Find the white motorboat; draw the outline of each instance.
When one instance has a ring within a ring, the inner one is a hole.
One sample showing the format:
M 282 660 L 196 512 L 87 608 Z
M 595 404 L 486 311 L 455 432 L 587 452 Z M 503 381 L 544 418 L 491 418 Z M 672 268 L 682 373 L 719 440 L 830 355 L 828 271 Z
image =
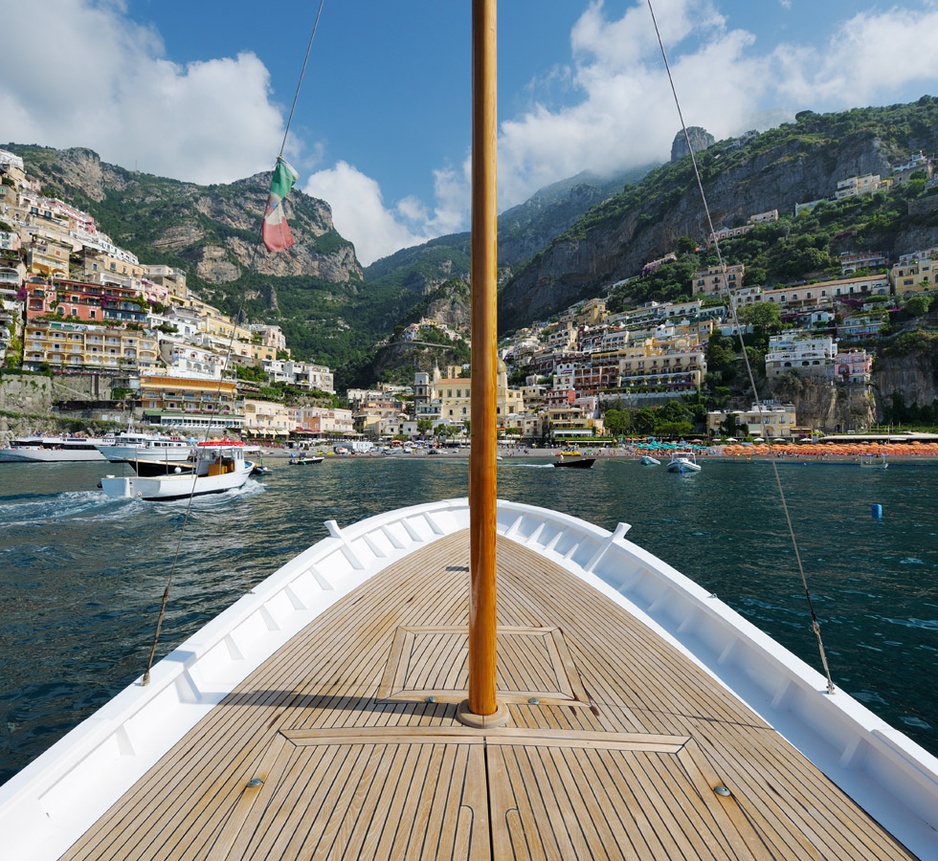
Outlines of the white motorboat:
M 196 446 L 195 469 L 187 472 L 179 464 L 179 472 L 159 475 L 109 476 L 102 479 L 99 486 L 108 496 L 115 498 L 140 498 L 148 500 L 169 500 L 185 498 L 190 496 L 224 492 L 241 487 L 249 477 L 254 465 L 244 459 L 243 444 L 239 441 L 220 440 L 200 443 Z
M 13 439 L 8 447 L 0 448 L 0 462 L 40 462 L 44 463 L 90 461 L 101 461 L 105 459 L 99 448 L 107 446 L 109 442 L 104 437 L 58 436 L 33 436 Z
M 666 469 L 670 472 L 683 474 L 701 471 L 701 465 L 697 463 L 696 456 L 693 452 L 676 452 L 672 455 Z
M 141 459 L 153 461 L 180 462 L 188 460 L 195 441 L 157 434 L 142 434 L 124 431 L 111 441 L 107 441 L 97 448 L 105 458 L 112 462 L 123 462 Z
M 644 466 L 656 466 L 660 465 L 661 461 L 651 455 L 645 454 L 640 459 L 640 464 Z

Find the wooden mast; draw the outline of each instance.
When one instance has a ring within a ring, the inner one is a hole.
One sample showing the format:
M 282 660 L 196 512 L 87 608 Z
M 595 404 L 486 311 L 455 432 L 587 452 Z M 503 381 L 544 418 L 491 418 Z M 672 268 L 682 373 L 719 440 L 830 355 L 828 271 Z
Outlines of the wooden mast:
M 496 0 L 473 0 L 472 47 L 472 170 L 471 311 L 472 315 L 471 404 L 471 441 L 469 487 L 470 509 L 470 571 L 468 712 L 473 716 L 495 718 L 499 710 L 495 687 L 496 661 L 496 593 L 495 570 L 497 439 L 497 333 L 496 328 L 497 222 Z

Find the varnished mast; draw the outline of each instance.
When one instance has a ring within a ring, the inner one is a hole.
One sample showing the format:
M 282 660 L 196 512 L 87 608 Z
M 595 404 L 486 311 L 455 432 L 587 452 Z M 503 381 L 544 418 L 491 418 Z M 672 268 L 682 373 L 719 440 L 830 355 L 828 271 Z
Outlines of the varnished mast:
M 495 687 L 496 661 L 496 593 L 495 570 L 497 439 L 497 400 L 496 393 L 497 353 L 496 315 L 497 221 L 496 0 L 473 0 L 472 93 L 472 176 L 471 309 L 472 313 L 470 503 L 470 560 L 471 586 L 469 616 L 469 666 L 468 711 L 478 717 L 494 716 L 499 709 Z

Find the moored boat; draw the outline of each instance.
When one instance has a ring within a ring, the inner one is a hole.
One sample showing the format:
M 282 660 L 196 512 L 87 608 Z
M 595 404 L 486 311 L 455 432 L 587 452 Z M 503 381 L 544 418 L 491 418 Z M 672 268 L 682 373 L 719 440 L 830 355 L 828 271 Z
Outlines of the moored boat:
M 696 461 L 696 455 L 692 452 L 674 452 L 666 468 L 670 472 L 684 474 L 701 471 L 701 465 Z
M 223 492 L 241 487 L 248 479 L 254 464 L 244 460 L 243 444 L 239 441 L 219 440 L 200 443 L 196 446 L 194 469 L 186 472 L 176 472 L 144 476 L 108 476 L 102 479 L 99 486 L 108 496 L 115 498 L 136 498 L 166 501 L 200 495 Z
M 131 461 L 139 459 L 178 462 L 186 461 L 190 456 L 194 442 L 158 434 L 142 434 L 130 432 L 123 432 L 105 444 L 98 446 L 98 450 L 108 461 L 115 462 Z
M 654 457 L 650 455 L 646 454 L 640 458 L 640 464 L 644 466 L 657 466 L 661 464 L 661 461 Z
M 33 462 L 42 463 L 96 461 L 103 461 L 105 457 L 98 448 L 108 446 L 108 442 L 105 438 L 73 436 L 33 436 L 13 439 L 8 447 L 0 448 L 0 462 Z

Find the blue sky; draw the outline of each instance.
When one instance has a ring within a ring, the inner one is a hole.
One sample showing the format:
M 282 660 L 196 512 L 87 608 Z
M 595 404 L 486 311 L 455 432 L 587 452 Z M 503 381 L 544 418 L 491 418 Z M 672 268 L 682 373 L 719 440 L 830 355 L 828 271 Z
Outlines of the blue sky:
M 199 183 L 226 182 L 272 169 L 320 0 L 282 0 L 277 4 L 222 0 L 0 0 L 5 39 L 0 58 L 0 142 L 91 147 L 107 162 Z M 363 263 L 468 225 L 469 67 L 470 0 L 326 0 L 286 151 L 305 191 L 330 203 L 338 231 L 353 241 Z M 653 0 L 687 120 L 721 138 L 791 119 L 799 109 L 825 111 L 909 101 L 938 93 L 938 0 L 911 0 L 902 4 L 859 0 Z M 678 122 L 652 32 L 646 0 L 502 0 L 499 11 L 500 206 L 519 204 L 540 187 L 584 170 L 609 173 L 667 158 Z

